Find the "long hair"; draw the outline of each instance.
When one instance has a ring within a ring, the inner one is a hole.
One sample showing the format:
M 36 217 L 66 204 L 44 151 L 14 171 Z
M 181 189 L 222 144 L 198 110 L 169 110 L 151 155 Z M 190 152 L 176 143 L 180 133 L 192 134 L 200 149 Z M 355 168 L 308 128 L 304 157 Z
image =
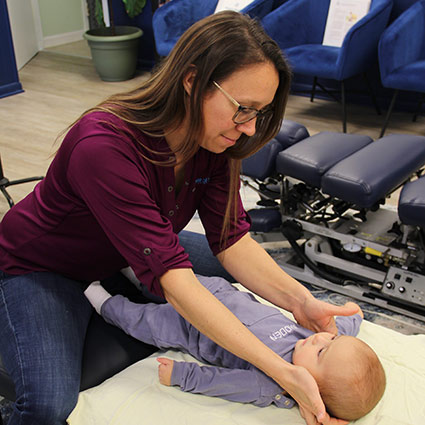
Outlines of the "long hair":
M 226 150 L 229 161 L 230 178 L 229 195 L 222 228 L 222 246 L 224 246 L 230 226 L 232 207 L 236 218 L 241 160 L 253 154 L 276 135 L 281 125 L 290 87 L 291 72 L 278 46 L 264 31 L 258 22 L 238 12 L 225 11 L 207 17 L 194 24 L 183 34 L 170 53 L 154 71 L 150 78 L 135 90 L 126 93 L 114 95 L 86 113 L 96 110 L 106 111 L 133 125 L 146 134 L 155 137 L 163 137 L 180 127 L 188 115 L 189 117 L 186 137 L 176 151 L 184 163 L 195 154 L 199 148 L 204 126 L 202 105 L 205 95 L 214 89 L 213 81 L 221 82 L 235 72 L 249 65 L 268 62 L 274 65 L 279 75 L 279 84 L 273 102 L 273 115 L 268 119 L 257 119 L 255 136 L 249 137 L 242 133 L 236 144 Z M 196 69 L 190 96 L 184 91 L 183 80 L 192 69 Z M 174 166 L 175 162 L 167 156 L 157 165 Z

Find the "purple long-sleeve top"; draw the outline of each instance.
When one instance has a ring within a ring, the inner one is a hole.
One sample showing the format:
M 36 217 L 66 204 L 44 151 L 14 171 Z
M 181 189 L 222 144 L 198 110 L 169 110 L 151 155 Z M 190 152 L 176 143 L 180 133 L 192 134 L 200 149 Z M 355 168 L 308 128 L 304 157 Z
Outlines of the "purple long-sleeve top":
M 170 304 L 136 304 L 119 295 L 108 299 L 101 308 L 101 313 L 106 321 L 119 327 L 132 336 L 146 343 L 165 349 L 175 348 L 191 354 L 197 359 L 215 366 L 201 366 L 192 362 L 174 362 L 171 384 L 177 385 L 184 391 L 220 397 L 228 400 L 249 403 L 262 407 L 272 404 L 286 409 L 294 406 L 294 401 L 284 395 L 281 387 L 273 380 L 251 364 L 227 351 L 202 334 L 178 314 Z M 198 276 L 200 282 L 237 316 L 244 325 L 266 345 L 288 362 L 292 362 L 292 354 L 297 340 L 309 337 L 313 332 L 297 324 L 282 314 L 277 308 L 260 303 L 249 293 L 239 291 L 224 279 L 216 277 L 211 278 Z M 362 319 L 360 314 L 348 317 L 337 317 L 336 322 L 340 334 L 357 335 Z
M 178 268 L 190 268 L 191 264 L 178 239 L 177 233 L 183 229 L 198 210 L 213 254 L 220 252 L 219 243 L 229 184 L 228 160 L 225 154 L 215 154 L 201 148 L 185 166 L 184 183 L 176 194 L 174 168 L 152 164 L 142 155 L 162 161 L 172 154 L 165 139 L 149 137 L 134 127 L 107 113 L 92 112 L 81 119 L 67 134 L 50 166 L 46 176 L 31 193 L 8 212 L 0 224 L 0 270 L 12 274 L 23 274 L 35 271 L 52 271 L 77 280 L 88 282 L 106 277 L 130 264 L 139 280 L 154 294 L 163 295 L 158 278 L 168 270 Z M 231 245 L 249 231 L 250 223 L 239 198 L 239 213 L 236 227 L 231 226 L 227 247 Z M 148 149 L 166 153 L 163 155 L 150 153 Z

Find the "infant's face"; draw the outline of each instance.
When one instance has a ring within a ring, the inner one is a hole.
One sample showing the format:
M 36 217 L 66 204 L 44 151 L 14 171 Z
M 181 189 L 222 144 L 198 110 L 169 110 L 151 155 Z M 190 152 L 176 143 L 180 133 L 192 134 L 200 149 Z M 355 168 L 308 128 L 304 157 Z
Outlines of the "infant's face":
M 305 367 L 312 375 L 316 380 L 320 380 L 325 373 L 327 368 L 332 367 L 334 370 L 344 364 L 344 359 L 350 358 L 349 354 L 351 351 L 351 341 L 355 337 L 345 336 L 336 336 L 333 334 L 324 332 L 314 334 L 307 338 L 298 341 L 295 347 L 293 354 L 292 363 L 296 365 Z

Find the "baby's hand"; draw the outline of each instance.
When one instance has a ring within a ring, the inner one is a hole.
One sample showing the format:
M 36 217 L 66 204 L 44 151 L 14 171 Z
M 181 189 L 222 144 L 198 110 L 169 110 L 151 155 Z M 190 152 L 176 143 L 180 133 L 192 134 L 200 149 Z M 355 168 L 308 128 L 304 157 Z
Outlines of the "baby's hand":
M 164 385 L 170 386 L 171 384 L 171 379 L 174 363 L 174 361 L 170 359 L 158 357 L 157 360 L 160 363 L 158 367 L 158 372 L 160 383 Z
M 353 302 L 347 302 L 345 305 L 345 306 L 354 307 L 354 306 L 358 308 L 358 311 L 354 314 L 359 314 L 363 319 L 364 317 L 363 311 L 362 311 L 360 306 Z

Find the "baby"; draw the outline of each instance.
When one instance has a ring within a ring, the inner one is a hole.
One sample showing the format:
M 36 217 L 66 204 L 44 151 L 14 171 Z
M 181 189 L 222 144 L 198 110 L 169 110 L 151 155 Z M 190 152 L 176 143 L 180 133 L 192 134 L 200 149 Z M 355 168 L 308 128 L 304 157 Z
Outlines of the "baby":
M 246 327 L 274 351 L 287 361 L 307 369 L 315 379 L 329 414 L 348 421 L 357 419 L 365 415 L 378 403 L 385 389 L 385 373 L 377 356 L 367 344 L 356 338 L 363 316 L 360 306 L 357 314 L 349 317 L 337 317 L 338 336 L 328 333 L 315 333 L 302 327 L 285 316 L 277 308 L 260 303 L 250 294 L 238 290 L 223 278 L 198 276 L 200 282 L 237 316 Z M 120 295 L 112 296 L 101 287 L 99 282 L 93 282 L 85 292 L 90 302 L 106 321 L 119 327 L 133 337 L 162 349 L 174 348 L 189 353 L 197 359 L 215 366 L 201 366 L 196 363 L 174 361 L 159 357 L 159 377 L 162 384 L 179 386 L 181 390 L 224 398 L 228 400 L 249 403 L 262 407 L 272 404 L 289 409 L 294 403 L 287 393 L 270 378 L 252 365 L 220 347 L 202 334 L 183 318 L 168 304 L 135 304 Z

